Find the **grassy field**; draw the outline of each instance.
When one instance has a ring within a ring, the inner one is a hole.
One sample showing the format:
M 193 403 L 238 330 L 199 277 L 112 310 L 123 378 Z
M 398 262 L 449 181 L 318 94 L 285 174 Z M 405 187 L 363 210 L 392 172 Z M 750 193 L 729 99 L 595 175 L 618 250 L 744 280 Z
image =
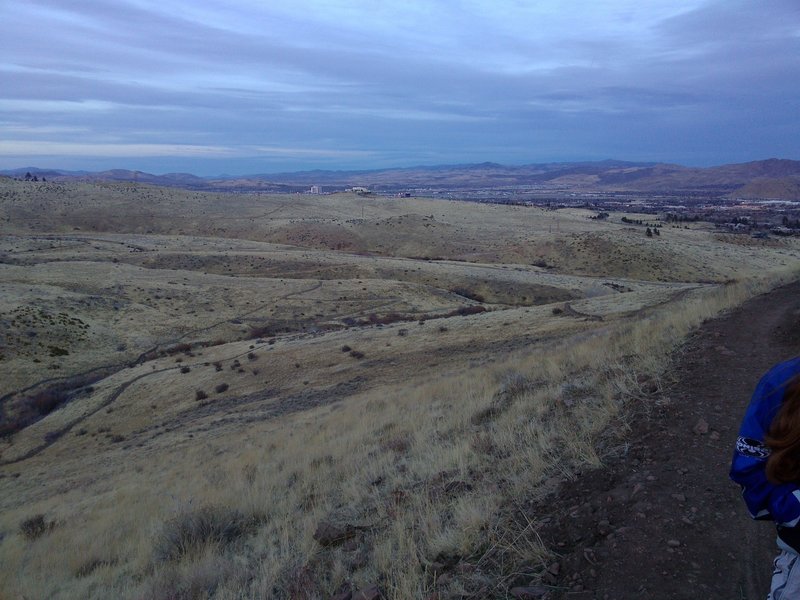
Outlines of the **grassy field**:
M 762 240 L 721 234 L 699 223 L 687 229 L 664 225 L 654 238 L 614 214 L 606 221 L 591 220 L 591 211 L 354 196 L 289 196 L 204 194 L 129 184 L 42 184 L 0 180 L 0 393 L 7 434 L 0 442 L 0 596 L 36 598 L 331 598 L 338 590 L 378 585 L 386 598 L 500 597 L 520 573 L 534 580 L 546 564 L 548 550 L 538 543 L 532 506 L 566 478 L 624 444 L 625 416 L 631 407 L 656 403 L 671 353 L 699 322 L 795 276 L 800 245 L 792 239 Z

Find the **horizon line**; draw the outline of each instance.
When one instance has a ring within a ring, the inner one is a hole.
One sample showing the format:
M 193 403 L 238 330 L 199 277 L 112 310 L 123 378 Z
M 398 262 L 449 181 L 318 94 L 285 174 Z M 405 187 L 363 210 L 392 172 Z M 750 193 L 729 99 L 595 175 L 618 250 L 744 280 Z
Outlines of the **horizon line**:
M 669 161 L 645 161 L 609 158 L 596 160 L 556 160 L 544 162 L 504 163 L 490 161 L 426 164 L 418 164 L 407 166 L 396 166 L 372 168 L 354 168 L 330 169 L 318 168 L 240 173 L 241 174 L 222 173 L 211 175 L 200 175 L 187 171 L 168 171 L 161 173 L 121 167 L 116 167 L 99 170 L 77 169 L 66 169 L 58 167 L 40 167 L 32 165 L 18 167 L 0 168 L 0 174 L 13 175 L 29 172 L 55 172 L 62 176 L 79 175 L 95 175 L 117 171 L 125 171 L 130 173 L 162 177 L 173 175 L 189 176 L 207 180 L 223 178 L 239 178 L 317 173 L 343 174 L 348 173 L 367 173 L 421 169 L 432 169 L 487 166 L 493 166 L 505 168 L 520 168 L 536 166 L 567 165 L 576 165 L 580 164 L 595 165 L 606 163 L 618 163 L 633 166 L 654 166 L 658 165 L 680 167 L 690 169 L 705 169 L 772 161 L 800 162 L 794 159 L 770 157 L 766 158 L 739 162 L 723 163 L 706 166 L 691 166 Z

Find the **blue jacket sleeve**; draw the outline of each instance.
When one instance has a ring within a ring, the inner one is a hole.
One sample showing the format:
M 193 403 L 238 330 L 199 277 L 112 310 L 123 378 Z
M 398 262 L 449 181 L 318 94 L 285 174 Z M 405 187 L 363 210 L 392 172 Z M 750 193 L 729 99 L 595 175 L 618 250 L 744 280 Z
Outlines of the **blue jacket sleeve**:
M 752 518 L 773 520 L 782 526 L 795 527 L 800 523 L 800 483 L 773 484 L 767 479 L 765 469 L 770 450 L 763 441 L 772 421 L 780 408 L 786 383 L 800 371 L 800 357 L 778 365 L 769 371 L 760 381 L 753 394 L 739 432 L 731 466 L 730 478 L 741 486 L 744 500 Z

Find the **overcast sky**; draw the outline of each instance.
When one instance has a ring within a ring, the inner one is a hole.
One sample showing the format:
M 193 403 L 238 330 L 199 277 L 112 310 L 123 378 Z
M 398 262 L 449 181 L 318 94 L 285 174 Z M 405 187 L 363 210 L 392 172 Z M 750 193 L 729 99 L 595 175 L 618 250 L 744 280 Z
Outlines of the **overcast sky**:
M 597 159 L 655 160 L 702 166 L 775 157 L 800 159 L 800 0 L 78 0 L 0 0 L 0 168 L 35 166 L 74 169 L 136 168 L 156 173 L 185 171 L 203 175 L 257 173 L 317 168 L 342 169 L 494 161 L 508 164 Z

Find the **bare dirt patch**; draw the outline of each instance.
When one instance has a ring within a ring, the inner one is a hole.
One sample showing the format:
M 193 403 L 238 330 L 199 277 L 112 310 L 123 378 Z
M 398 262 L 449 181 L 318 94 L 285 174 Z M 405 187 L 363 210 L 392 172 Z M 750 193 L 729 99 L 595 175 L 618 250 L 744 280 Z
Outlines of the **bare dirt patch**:
M 689 341 L 676 360 L 673 383 L 666 391 L 662 402 L 653 412 L 636 414 L 627 443 L 616 456 L 606 457 L 604 468 L 582 474 L 535 510 L 535 514 L 549 513 L 540 534 L 560 558 L 545 577 L 544 598 L 618 599 L 651 597 L 675 599 L 764 598 L 768 589 L 772 558 L 775 552 L 773 525 L 749 520 L 736 486 L 728 480 L 727 471 L 740 420 L 756 382 L 769 367 L 800 352 L 800 281 L 754 299 L 732 313 L 705 324 Z

